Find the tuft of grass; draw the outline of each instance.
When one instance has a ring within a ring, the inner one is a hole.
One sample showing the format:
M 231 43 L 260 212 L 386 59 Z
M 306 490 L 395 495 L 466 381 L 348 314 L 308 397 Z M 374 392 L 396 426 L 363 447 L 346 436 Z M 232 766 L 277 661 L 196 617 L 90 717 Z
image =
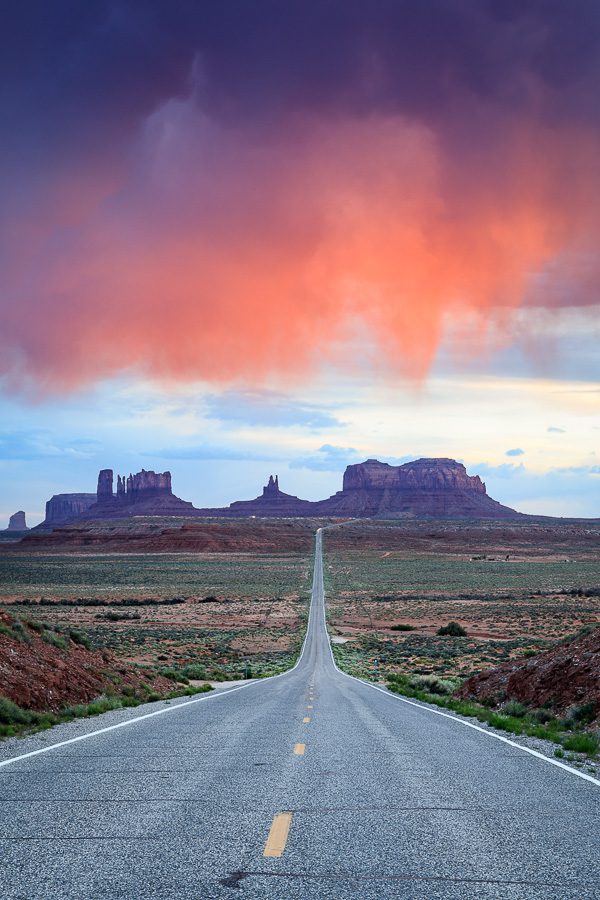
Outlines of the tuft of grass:
M 10 638 L 27 644 L 31 644 L 31 638 L 26 627 L 24 626 L 23 622 L 15 618 L 10 626 L 0 623 L 0 633 Z
M 68 643 L 65 637 L 51 630 L 43 630 L 40 635 L 43 641 L 57 648 L 64 650 L 68 650 Z
M 71 641 L 82 646 L 90 651 L 92 648 L 91 642 L 88 636 L 83 632 L 77 629 L 69 629 L 68 635 Z
M 565 734 L 563 721 L 551 716 L 542 725 L 537 718 L 538 710 L 521 712 L 521 704 L 513 706 L 514 701 L 509 701 L 499 712 L 479 704 L 417 687 L 417 676 L 408 677 L 392 673 L 388 677 L 388 687 L 390 691 L 451 710 L 463 716 L 476 718 L 481 722 L 504 732 L 541 738 L 560 745 L 559 750 L 563 752 L 562 748 L 575 752 L 584 753 L 590 756 L 596 756 L 600 747 L 598 736 L 589 733 Z M 515 715 L 514 709 L 520 714 Z
M 592 723 L 595 719 L 597 715 L 597 703 L 590 702 L 585 704 L 572 706 L 567 711 L 564 720 L 565 727 L 572 728 L 578 728 Z
M 596 735 L 588 733 L 567 735 L 561 739 L 561 743 L 565 750 L 586 754 L 592 756 L 597 754 L 599 747 L 599 741 Z
M 89 703 L 75 704 L 65 707 L 59 712 L 41 712 L 25 709 L 0 694 L 0 739 L 13 736 L 25 732 L 30 733 L 48 728 L 58 723 L 71 721 L 76 718 L 85 718 L 101 714 L 116 709 L 137 707 L 141 704 L 209 692 L 213 689 L 210 685 L 203 685 L 198 687 L 188 686 L 183 689 L 176 689 L 165 695 L 150 691 L 143 697 L 120 695 L 102 695 Z
M 417 675 L 409 677 L 409 683 L 417 690 L 425 690 L 431 693 L 441 695 L 450 695 L 458 688 L 459 682 L 455 679 L 443 679 L 434 674 L 427 674 L 423 675 Z

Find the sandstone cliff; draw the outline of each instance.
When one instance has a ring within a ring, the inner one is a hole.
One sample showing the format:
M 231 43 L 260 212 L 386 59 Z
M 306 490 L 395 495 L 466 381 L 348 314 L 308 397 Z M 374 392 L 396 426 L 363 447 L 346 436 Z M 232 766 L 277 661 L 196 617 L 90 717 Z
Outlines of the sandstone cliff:
M 371 459 L 366 462 L 346 467 L 342 490 L 328 499 L 317 503 L 314 514 L 331 516 L 340 515 L 388 518 L 405 517 L 466 518 L 511 518 L 520 515 L 513 510 L 500 504 L 487 495 L 485 485 L 478 476 L 468 476 L 464 465 L 447 458 L 424 458 L 398 466 L 394 466 Z
M 90 493 L 66 493 L 54 495 L 46 504 L 46 514 L 43 526 L 51 526 L 63 524 L 73 521 L 93 505 L 96 501 L 96 494 Z
M 197 514 L 192 504 L 173 495 L 170 472 L 158 473 L 142 469 L 140 472 L 126 476 L 117 475 L 117 493 L 113 493 L 114 475 L 112 468 L 99 471 L 96 502 L 90 506 L 80 518 L 91 519 L 114 518 L 145 515 L 192 515 Z

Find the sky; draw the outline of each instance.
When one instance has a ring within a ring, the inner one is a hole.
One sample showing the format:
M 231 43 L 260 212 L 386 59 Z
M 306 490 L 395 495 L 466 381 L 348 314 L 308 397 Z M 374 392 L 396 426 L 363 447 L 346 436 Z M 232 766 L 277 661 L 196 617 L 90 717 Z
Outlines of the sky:
M 219 505 L 255 496 L 273 471 L 285 491 L 316 500 L 339 490 L 344 466 L 372 456 L 397 463 L 424 456 L 450 456 L 482 476 L 492 497 L 523 511 L 566 516 L 600 516 L 600 256 L 600 8 L 594 0 L 367 0 L 172 2 L 32 0 L 5 10 L 0 48 L 0 522 L 21 507 L 34 525 L 52 493 L 94 490 L 98 468 L 172 470 L 174 492 L 198 505 Z

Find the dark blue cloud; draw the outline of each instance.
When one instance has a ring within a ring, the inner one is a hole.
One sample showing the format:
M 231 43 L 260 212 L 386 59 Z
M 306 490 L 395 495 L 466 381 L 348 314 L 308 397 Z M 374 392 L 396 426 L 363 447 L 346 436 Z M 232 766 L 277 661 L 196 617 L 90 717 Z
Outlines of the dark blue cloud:
M 46 158 L 52 147 L 70 148 L 74 133 L 93 152 L 137 125 L 162 100 L 189 92 L 191 70 L 197 72 L 195 92 L 199 103 L 210 115 L 256 125 L 292 111 L 395 112 L 427 119 L 455 110 L 457 93 L 517 108 L 536 101 L 536 114 L 598 121 L 597 87 L 600 56 L 600 5 L 589 0 L 427 0 L 426 4 L 407 0 L 332 0 L 308 3 L 303 0 L 219 0 L 218 4 L 188 0 L 85 0 L 33 0 L 3 5 L 1 52 L 3 147 Z M 534 81 L 547 89 L 543 95 L 527 90 Z

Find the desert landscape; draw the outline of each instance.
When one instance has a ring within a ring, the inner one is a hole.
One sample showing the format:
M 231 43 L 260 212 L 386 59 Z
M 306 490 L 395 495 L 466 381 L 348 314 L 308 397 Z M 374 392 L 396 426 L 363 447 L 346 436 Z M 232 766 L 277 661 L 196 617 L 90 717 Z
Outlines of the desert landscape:
M 76 528 L 48 535 L 39 550 L 25 541 L 0 556 L 0 609 L 24 621 L 34 620 L 66 634 L 72 629 L 84 633 L 92 648 L 110 651 L 120 662 L 166 677 L 177 683 L 204 683 L 275 674 L 293 665 L 303 638 L 309 597 L 312 535 L 305 524 L 242 524 L 232 529 L 217 522 L 204 526 L 182 526 L 183 535 L 211 548 L 202 552 L 155 552 L 156 534 L 164 547 L 172 534 L 174 547 L 180 546 L 181 534 L 177 529 L 166 530 L 154 522 L 135 521 L 134 526 L 108 529 L 101 523 L 93 529 L 93 543 L 88 545 Z M 106 538 L 106 551 L 97 552 Z
M 521 522 L 508 524 L 495 522 L 431 522 L 397 523 L 353 523 L 325 532 L 325 574 L 329 621 L 337 653 L 356 673 L 393 672 L 465 677 L 506 660 L 536 652 L 584 627 L 600 623 L 600 523 L 552 522 Z M 467 635 L 456 640 L 436 633 L 451 621 L 461 624 Z

